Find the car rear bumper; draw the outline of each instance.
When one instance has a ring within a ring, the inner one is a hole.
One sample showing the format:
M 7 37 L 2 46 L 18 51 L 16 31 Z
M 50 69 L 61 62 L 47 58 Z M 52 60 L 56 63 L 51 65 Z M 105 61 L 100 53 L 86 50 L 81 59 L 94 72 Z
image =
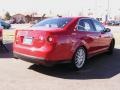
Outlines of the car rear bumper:
M 51 62 L 55 62 L 64 61 L 67 60 L 68 61 L 72 58 L 66 57 L 68 56 L 63 55 L 64 53 L 61 54 L 59 50 L 55 48 L 53 49 L 52 45 L 50 48 L 50 46 L 48 47 L 44 47 L 44 46 L 40 48 L 36 48 L 32 47 L 23 46 L 15 44 L 13 46 L 13 51 L 17 58 L 18 57 L 22 58 L 23 55 L 25 57 L 23 59 L 26 57 L 31 60 L 31 58 L 33 62 L 33 60 L 37 60 L 38 63 L 40 60 L 40 63 L 42 59 L 43 62 L 49 62 L 47 61 Z
M 42 48 L 37 48 L 25 46 L 17 45 L 18 44 L 14 45 L 13 46 L 13 52 L 16 54 L 23 55 L 21 56 L 29 57 L 35 59 L 46 59 L 47 60 L 51 58 L 47 58 L 49 53 L 52 51 L 52 48 L 44 48 L 40 47 Z
M 40 64 L 45 65 L 47 66 L 52 65 L 59 63 L 70 63 L 70 61 L 66 60 L 64 60 L 60 61 L 62 60 L 58 61 L 47 61 L 45 58 L 41 57 L 37 57 L 24 54 L 16 52 L 13 52 L 14 59 L 15 58 L 17 58 L 22 60 L 25 61 L 32 63 Z
M 46 61 L 45 58 L 41 57 L 37 57 L 24 54 L 16 52 L 13 52 L 14 57 L 22 60 L 25 61 L 32 63 L 40 64 L 47 65 L 48 64 L 52 64 L 54 62 Z
M 32 56 L 20 53 L 16 52 L 13 52 L 13 54 L 15 58 L 19 58 L 25 61 L 33 63 L 39 63 L 44 64 L 45 62 L 45 58 Z

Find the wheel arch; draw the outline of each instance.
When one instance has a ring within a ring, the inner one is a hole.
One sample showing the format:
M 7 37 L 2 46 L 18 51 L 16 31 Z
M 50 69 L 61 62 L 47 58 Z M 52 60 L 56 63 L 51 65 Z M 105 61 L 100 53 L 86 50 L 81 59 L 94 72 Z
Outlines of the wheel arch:
M 115 45 L 115 39 L 114 38 L 110 41 L 113 41 Z
M 113 37 L 110 42 L 110 44 L 113 43 L 115 47 L 115 39 Z
M 86 53 L 86 57 L 88 57 L 88 51 L 86 46 L 84 45 L 79 45 L 75 50 L 73 56 L 74 59 L 75 54 L 79 48 L 83 47 L 84 48 Z

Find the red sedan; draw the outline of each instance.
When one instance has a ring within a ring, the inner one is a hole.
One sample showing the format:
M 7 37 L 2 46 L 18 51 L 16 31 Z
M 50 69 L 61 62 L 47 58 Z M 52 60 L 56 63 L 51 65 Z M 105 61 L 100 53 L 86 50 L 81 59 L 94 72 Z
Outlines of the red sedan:
M 115 41 L 112 34 L 111 35 L 110 29 L 106 28 L 99 22 L 95 19 L 86 17 L 61 17 L 59 18 L 52 18 L 46 19 L 34 25 L 30 28 L 23 30 L 16 30 L 15 40 L 13 48 L 14 56 L 14 57 L 19 58 L 20 58 L 29 62 L 31 62 L 39 64 L 48 64 L 62 62 L 71 62 L 72 66 L 76 69 L 80 69 L 84 65 L 86 60 L 91 57 L 97 54 L 104 52 L 112 53 L 114 48 Z

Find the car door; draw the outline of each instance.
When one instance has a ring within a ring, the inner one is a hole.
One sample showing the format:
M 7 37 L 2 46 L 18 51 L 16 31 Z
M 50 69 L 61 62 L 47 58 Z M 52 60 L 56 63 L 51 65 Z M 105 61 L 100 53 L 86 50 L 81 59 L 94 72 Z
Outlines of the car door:
M 92 21 L 96 30 L 96 32 L 100 33 L 100 37 L 98 38 L 100 38 L 98 43 L 99 45 L 100 50 L 103 50 L 108 48 L 111 40 L 110 36 L 111 37 L 109 33 L 110 32 L 104 32 L 105 28 L 100 22 L 94 19 L 92 19 Z
M 78 31 L 79 36 L 78 34 L 80 41 L 82 39 L 86 44 L 88 46 L 88 50 L 89 54 L 93 54 L 99 51 L 100 48 L 99 47 L 98 43 L 100 39 L 99 36 L 100 38 L 100 33 L 98 32 L 96 32 L 96 30 L 91 20 L 92 19 L 87 18 L 89 19 L 84 18 L 86 19 L 80 19 L 78 24 L 79 28 L 78 29 L 79 33 Z M 80 28 L 81 26 L 84 27 L 84 30 Z

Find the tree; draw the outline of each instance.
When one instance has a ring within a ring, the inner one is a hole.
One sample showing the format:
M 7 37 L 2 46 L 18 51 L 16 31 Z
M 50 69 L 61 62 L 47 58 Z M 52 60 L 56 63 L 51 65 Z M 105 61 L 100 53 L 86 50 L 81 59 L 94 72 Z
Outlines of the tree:
M 46 14 L 45 13 L 41 16 L 41 20 L 45 19 Z
M 9 12 L 6 12 L 5 16 L 5 20 L 10 20 L 11 16 Z

